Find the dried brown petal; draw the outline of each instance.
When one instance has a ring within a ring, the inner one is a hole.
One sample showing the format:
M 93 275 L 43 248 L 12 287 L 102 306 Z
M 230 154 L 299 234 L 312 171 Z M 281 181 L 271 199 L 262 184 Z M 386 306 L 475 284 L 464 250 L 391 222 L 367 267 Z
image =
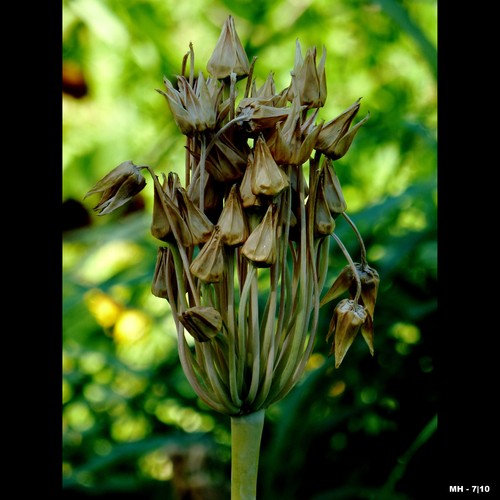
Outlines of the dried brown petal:
M 188 309 L 178 315 L 179 320 L 190 334 L 199 342 L 207 342 L 216 336 L 222 330 L 222 318 L 220 314 L 215 308 L 208 306 L 196 306 Z
M 87 192 L 84 198 L 97 193 L 102 193 L 100 201 L 93 209 L 98 212 L 98 215 L 104 215 L 109 214 L 129 201 L 145 187 L 146 182 L 138 167 L 131 161 L 125 161 L 116 167 L 97 183 L 92 189 Z

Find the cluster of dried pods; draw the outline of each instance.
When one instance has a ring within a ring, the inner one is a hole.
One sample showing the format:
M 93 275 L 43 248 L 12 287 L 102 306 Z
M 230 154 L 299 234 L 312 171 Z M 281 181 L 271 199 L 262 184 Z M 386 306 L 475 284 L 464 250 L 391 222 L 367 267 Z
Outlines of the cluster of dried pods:
M 360 99 L 331 121 L 316 123 L 319 109 L 324 106 L 327 95 L 325 70 L 326 50 L 317 64 L 316 47 L 307 50 L 304 57 L 298 40 L 290 85 L 277 94 L 272 72 L 259 89 L 252 77 L 256 57 L 250 63 L 236 31 L 233 17 L 228 16 L 207 67 L 208 77 L 194 75 L 193 45 L 183 59 L 176 85 L 164 78 L 166 91 L 157 90 L 165 97 L 174 120 L 186 139 L 185 188 L 174 171 L 159 178 L 151 167 L 127 161 L 112 170 L 86 194 L 102 193 L 95 210 L 102 216 L 117 209 L 142 190 L 147 183 L 142 173 L 147 169 L 155 185 L 151 232 L 160 244 L 151 293 L 168 301 L 177 327 L 179 355 L 185 375 L 200 398 L 213 409 L 231 415 L 242 415 L 263 409 L 284 397 L 300 379 L 314 346 L 320 307 L 346 293 L 334 309 L 326 339 L 333 337 L 331 351 L 338 367 L 359 331 L 373 353 L 373 316 L 379 281 L 378 273 L 368 265 L 363 240 L 346 211 L 346 204 L 333 162 L 345 155 L 359 129 L 369 116 L 350 127 L 360 107 Z M 326 280 L 331 236 L 338 243 L 348 262 L 328 291 L 320 298 Z M 355 263 L 334 231 L 337 217 L 341 216 L 350 224 L 360 243 L 361 263 Z M 246 80 L 243 97 L 238 98 L 238 85 Z

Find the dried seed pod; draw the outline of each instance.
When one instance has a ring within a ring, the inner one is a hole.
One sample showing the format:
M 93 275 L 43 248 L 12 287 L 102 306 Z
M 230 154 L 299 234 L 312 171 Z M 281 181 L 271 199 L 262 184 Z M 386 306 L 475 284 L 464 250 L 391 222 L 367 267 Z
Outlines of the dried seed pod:
M 273 211 L 273 204 L 270 204 L 262 220 L 251 233 L 241 249 L 241 253 L 257 267 L 270 267 L 276 261 L 276 235 Z
M 190 230 L 192 237 L 192 244 L 196 245 L 207 242 L 214 228 L 214 226 L 208 218 L 190 199 L 185 189 L 181 187 L 177 187 L 176 191 L 179 207 L 184 218 Z
M 268 147 L 261 133 L 256 142 L 254 150 L 254 158 L 253 167 L 251 173 L 251 190 L 255 195 L 276 196 L 290 185 L 288 177 L 278 166 L 274 160 Z
M 197 306 L 186 309 L 185 311 L 178 315 L 179 320 L 189 333 L 199 342 L 207 342 L 216 336 L 222 330 L 222 318 L 220 314 L 215 308 L 208 306 Z
M 228 78 L 233 71 L 239 78 L 244 78 L 249 74 L 250 68 L 250 63 L 235 28 L 234 18 L 230 15 L 225 22 L 214 50 L 207 64 L 207 71 L 214 77 L 218 79 Z
M 290 111 L 285 121 L 276 125 L 274 131 L 269 135 L 268 144 L 273 157 L 278 165 L 301 165 L 307 162 L 315 146 L 317 138 L 321 130 L 322 124 L 314 126 L 309 118 L 305 123 L 301 123 L 302 112 L 306 107 L 300 105 L 298 98 L 296 98 L 289 109 Z
M 377 298 L 380 279 L 377 271 L 368 265 L 363 265 L 359 263 L 355 263 L 356 270 L 360 278 L 361 286 L 361 290 L 360 303 L 364 306 L 367 311 L 373 318 L 376 300 Z M 354 298 L 356 291 L 355 284 L 352 284 L 350 288 L 350 295 Z
M 334 160 L 336 160 L 344 156 L 347 152 L 351 145 L 353 140 L 360 128 L 369 118 L 370 114 L 368 113 L 365 117 L 348 131 L 340 140 L 336 146 L 333 151 L 329 156 Z
M 288 100 L 293 101 L 295 97 L 299 97 L 300 103 L 310 108 L 318 108 L 324 106 L 327 95 L 326 76 L 325 71 L 326 53 L 326 49 L 323 45 L 322 57 L 317 67 L 316 64 L 316 47 L 308 48 L 305 57 L 303 60 L 301 46 L 297 39 L 294 67 L 292 75 L 294 80 L 288 91 Z
M 171 275 L 168 268 L 169 264 L 169 258 L 170 250 L 166 247 L 159 247 L 157 253 L 157 258 L 154 273 L 151 289 L 152 294 L 156 296 L 156 297 L 168 299 L 168 281 Z
M 246 141 L 240 139 L 242 137 L 235 134 L 227 133 L 221 135 L 215 142 L 206 159 L 206 169 L 217 181 L 226 183 L 234 181 L 243 177 L 250 149 Z
M 347 210 L 347 206 L 342 191 L 339 179 L 333 167 L 331 159 L 326 158 L 323 168 L 320 174 L 320 182 L 323 186 L 326 200 L 331 214 L 334 219 Z
M 243 98 L 240 102 L 236 111 L 237 117 L 241 123 L 250 134 L 274 128 L 278 122 L 283 121 L 290 114 L 290 108 L 282 107 L 277 107 L 269 105 L 261 104 L 258 99 L 250 98 Z
M 156 238 L 165 242 L 176 242 L 176 244 L 184 246 L 193 246 L 193 238 L 189 228 L 186 222 L 181 215 L 177 207 L 166 192 L 165 189 L 167 183 L 164 176 L 163 186 L 155 181 L 154 190 L 153 216 L 151 226 L 151 234 Z
M 320 302 L 320 307 L 333 300 L 341 295 L 350 289 L 352 285 L 356 286 L 356 282 L 354 274 L 352 269 L 350 265 L 346 265 L 339 274 L 335 280 L 331 287 Z
M 100 201 L 93 209 L 100 215 L 109 214 L 129 201 L 145 187 L 146 182 L 138 167 L 131 161 L 125 161 L 116 167 L 104 177 L 96 183 L 94 187 L 86 193 L 85 198 L 93 194 L 102 193 Z
M 162 197 L 166 196 L 165 190 L 167 186 L 167 181 L 166 177 L 163 173 L 163 182 L 161 186 L 161 190 L 155 185 L 154 189 L 153 212 L 152 220 L 150 230 L 153 237 L 165 242 L 174 240 L 169 220 L 162 201 Z
M 334 151 L 334 149 L 340 140 L 347 132 L 354 118 L 357 114 L 360 108 L 360 98 L 353 104 L 339 115 L 333 119 L 324 124 L 317 140 L 316 149 L 326 155 L 328 155 Z
M 331 215 L 325 195 L 323 186 L 320 182 L 317 188 L 315 200 L 308 199 L 308 208 L 312 202 L 314 209 L 314 233 L 316 237 L 322 237 L 330 235 L 335 230 L 335 222 Z
M 243 207 L 247 208 L 255 206 L 260 206 L 261 202 L 259 198 L 253 193 L 252 188 L 252 179 L 254 164 L 254 158 L 253 153 L 250 153 L 248 157 L 246 169 L 242 180 L 240 186 L 240 195 Z
M 364 308 L 350 299 L 343 299 L 338 304 L 335 309 L 329 326 L 329 330 L 326 338 L 327 342 L 331 336 L 334 335 L 334 341 L 329 354 L 335 353 L 335 367 L 338 368 L 344 358 L 347 351 L 352 344 L 356 336 L 368 316 Z
M 217 226 L 219 227 L 223 243 L 229 246 L 236 246 L 244 243 L 248 237 L 248 227 L 237 185 L 233 185 L 227 198 L 225 204 L 218 221 Z
M 353 140 L 359 129 L 369 118 L 369 114 L 349 130 L 349 128 L 360 107 L 360 98 L 357 101 L 338 116 L 332 120 L 324 124 L 317 140 L 315 148 L 326 156 L 334 160 L 341 158 L 346 154 Z
M 208 242 L 204 245 L 195 259 L 191 262 L 190 269 L 191 273 L 204 282 L 209 283 L 218 282 L 222 279 L 224 272 L 224 249 L 219 228 L 216 226 Z

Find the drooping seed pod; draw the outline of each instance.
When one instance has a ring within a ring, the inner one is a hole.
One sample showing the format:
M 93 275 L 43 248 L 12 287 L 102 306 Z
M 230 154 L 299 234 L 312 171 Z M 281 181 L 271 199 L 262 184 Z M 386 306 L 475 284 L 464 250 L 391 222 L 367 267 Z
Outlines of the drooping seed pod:
M 225 204 L 218 221 L 217 226 L 219 227 L 223 243 L 229 246 L 236 246 L 244 243 L 248 237 L 248 227 L 237 185 L 236 184 L 232 186 L 229 194 L 226 199 Z
M 241 249 L 241 253 L 257 267 L 270 267 L 276 261 L 276 232 L 274 220 L 274 211 L 273 204 L 270 204 L 262 220 L 251 233 Z
M 253 193 L 257 196 L 261 195 L 270 196 L 276 196 L 290 185 L 288 177 L 278 166 L 274 160 L 268 147 L 261 133 L 255 143 L 254 152 L 254 160 L 251 172 L 251 188 Z
M 190 263 L 190 270 L 192 274 L 204 282 L 209 283 L 219 282 L 222 278 L 224 273 L 224 249 L 219 228 L 216 225 L 209 240 L 202 248 L 194 260 Z
M 364 265 L 360 263 L 355 263 L 356 270 L 360 278 L 361 286 L 361 291 L 360 302 L 365 308 L 369 314 L 373 317 L 378 293 L 378 289 L 380 281 L 379 275 L 377 271 L 368 265 Z M 350 295 L 354 298 L 356 291 L 355 284 L 351 284 L 350 290 Z
M 178 208 L 166 192 L 164 187 L 167 184 L 164 177 L 163 187 L 159 182 L 155 182 L 154 187 L 154 195 L 153 214 L 151 226 L 151 234 L 156 238 L 165 242 L 175 242 L 179 245 L 188 247 L 193 245 L 193 238 L 189 228 L 186 222 L 181 215 Z
M 86 193 L 85 198 L 93 194 L 102 193 L 100 201 L 93 209 L 100 215 L 104 215 L 109 214 L 129 201 L 145 187 L 146 181 L 139 169 L 132 161 L 125 161 L 120 164 L 94 185 L 94 187 Z
M 335 353 L 335 367 L 338 368 L 344 358 L 346 353 L 352 344 L 361 327 L 366 320 L 367 314 L 364 308 L 350 299 L 343 299 L 337 305 L 335 309 L 330 323 L 326 341 L 333 335 L 334 341 L 329 354 Z
M 178 315 L 179 320 L 189 333 L 199 342 L 205 342 L 209 341 L 217 335 L 222 330 L 222 318 L 219 312 L 214 308 L 210 306 L 197 306 L 186 309 L 185 311 Z
M 166 196 L 167 181 L 166 177 L 163 173 L 163 182 L 161 185 L 161 190 L 155 185 L 154 189 L 153 210 L 152 220 L 150 228 L 152 236 L 162 241 L 173 241 L 172 231 L 168 217 L 162 201 L 162 197 Z
M 152 294 L 160 298 L 169 299 L 168 292 L 169 285 L 168 281 L 172 275 L 169 271 L 170 251 L 167 247 L 159 247 L 157 253 L 157 258 L 152 282 L 151 289 Z M 172 291 L 176 289 L 175 285 L 172 289 Z
M 353 282 L 356 287 L 356 280 L 352 268 L 348 263 L 342 270 L 337 277 L 328 291 L 320 301 L 320 307 L 333 300 L 337 298 L 341 295 L 349 290 L 353 284 Z
M 228 78 L 233 71 L 239 78 L 244 78 L 249 74 L 250 66 L 248 58 L 241 42 L 235 28 L 234 19 L 230 14 L 225 22 L 214 50 L 207 64 L 207 70 L 214 78 L 221 79 Z

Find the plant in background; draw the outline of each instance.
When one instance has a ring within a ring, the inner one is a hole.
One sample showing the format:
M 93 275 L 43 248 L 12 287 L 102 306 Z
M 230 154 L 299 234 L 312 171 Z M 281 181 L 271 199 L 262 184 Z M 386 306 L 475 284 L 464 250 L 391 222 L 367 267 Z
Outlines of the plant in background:
M 151 293 L 168 301 L 177 327 L 179 360 L 192 388 L 206 405 L 231 417 L 231 499 L 255 499 L 260 445 L 266 408 L 285 397 L 300 380 L 315 344 L 320 306 L 347 294 L 335 308 L 325 340 L 333 339 L 331 350 L 338 368 L 359 331 L 373 354 L 373 317 L 379 281 L 378 273 L 368 265 L 362 237 L 349 216 L 334 162 L 346 154 L 354 138 L 369 115 L 350 127 L 360 108 L 360 99 L 328 123 L 316 120 L 327 96 L 325 47 L 318 63 L 315 47 L 307 49 L 304 57 L 298 40 L 290 85 L 277 93 L 272 72 L 260 88 L 252 78 L 256 58 L 249 61 L 235 29 L 234 19 L 229 15 L 207 66 L 208 77 L 201 72 L 195 77 L 193 45 L 184 57 L 176 84 L 164 79 L 165 89 L 157 91 L 164 96 L 174 120 L 186 138 L 185 185 L 174 171 L 158 176 L 151 166 L 125 161 L 109 173 L 86 194 L 102 193 L 95 210 L 101 215 L 110 213 L 130 200 L 146 186 L 145 171 L 152 178 L 154 193 L 151 233 L 160 242 Z M 327 274 L 330 241 L 333 237 L 348 263 L 322 298 Z M 340 216 L 352 227 L 360 245 L 361 263 L 354 262 L 334 230 Z

